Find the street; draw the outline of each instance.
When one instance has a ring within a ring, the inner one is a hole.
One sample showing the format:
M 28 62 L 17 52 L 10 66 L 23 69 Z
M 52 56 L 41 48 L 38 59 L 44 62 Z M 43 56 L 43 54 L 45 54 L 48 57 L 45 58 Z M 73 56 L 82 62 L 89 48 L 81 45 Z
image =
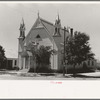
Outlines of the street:
M 80 73 L 75 76 L 77 77 L 73 77 L 72 74 L 66 74 L 64 77 L 63 74 L 57 74 L 59 73 L 52 74 L 38 73 L 39 74 L 35 73 L 37 74 L 33 73 L 29 73 L 16 71 L 0 71 L 0 80 L 100 80 L 100 72 L 88 73 Z

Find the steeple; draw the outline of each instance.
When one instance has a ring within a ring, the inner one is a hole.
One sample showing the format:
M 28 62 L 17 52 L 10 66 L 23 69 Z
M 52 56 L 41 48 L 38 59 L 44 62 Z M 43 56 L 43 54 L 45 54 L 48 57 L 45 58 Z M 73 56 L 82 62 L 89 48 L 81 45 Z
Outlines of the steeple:
M 55 25 L 59 25 L 57 26 L 61 27 L 61 22 L 59 16 L 59 12 L 58 14 L 55 21 Z
M 62 24 L 60 22 L 59 13 L 58 14 L 58 24 Z
M 25 36 L 25 28 L 24 19 L 22 17 L 22 22 L 21 20 L 19 31 L 20 29 L 20 36 L 18 37 L 22 37 L 24 40 Z
M 38 15 L 38 19 L 40 17 L 39 14 L 39 9 L 37 15 Z
M 60 34 L 61 22 L 59 16 L 59 12 L 58 14 L 55 21 L 55 31 L 54 36 L 60 36 Z
M 25 28 L 24 19 L 22 18 L 21 24 L 23 29 L 25 30 Z

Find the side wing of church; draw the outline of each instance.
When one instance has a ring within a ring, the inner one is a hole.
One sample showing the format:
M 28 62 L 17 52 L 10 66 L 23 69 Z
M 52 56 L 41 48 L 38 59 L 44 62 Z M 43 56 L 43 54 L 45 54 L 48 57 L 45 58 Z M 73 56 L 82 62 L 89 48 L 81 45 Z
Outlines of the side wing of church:
M 36 63 L 32 60 L 32 53 L 28 50 L 26 48 L 29 44 L 30 43 L 34 43 L 35 46 L 39 46 L 42 45 L 47 46 L 51 46 L 52 49 L 56 50 L 57 53 L 52 55 L 50 60 L 51 62 L 51 69 L 53 69 L 57 70 L 62 69 L 63 61 L 63 52 L 62 54 L 63 48 L 65 46 L 61 45 L 64 44 L 64 31 L 62 27 L 61 26 L 61 21 L 59 17 L 59 14 L 58 16 L 56 20 L 55 19 L 55 24 L 51 24 L 53 23 L 47 21 L 43 19 L 38 15 L 38 17 L 31 29 L 27 35 L 26 37 L 25 34 L 25 24 L 23 19 L 22 18 L 22 23 L 20 25 L 20 35 L 18 39 L 19 40 L 18 49 L 18 67 L 21 69 L 28 69 L 35 66 L 34 64 Z M 70 32 L 66 31 L 66 37 L 70 34 L 68 33 Z

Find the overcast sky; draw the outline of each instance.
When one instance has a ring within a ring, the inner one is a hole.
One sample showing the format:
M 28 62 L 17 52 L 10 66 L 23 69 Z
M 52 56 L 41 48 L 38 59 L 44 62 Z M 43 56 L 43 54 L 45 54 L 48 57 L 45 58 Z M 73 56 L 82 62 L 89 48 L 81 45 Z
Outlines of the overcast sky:
M 61 21 L 62 26 L 68 26 L 73 28 L 75 32 L 76 31 L 79 31 L 87 33 L 90 37 L 90 43 L 92 48 L 92 52 L 95 53 L 97 59 L 100 59 L 100 3 L 95 3 L 91 4 L 87 3 L 83 4 L 85 3 L 48 3 L 0 3 L 0 45 L 1 45 L 5 48 L 5 52 L 7 57 L 17 57 L 18 55 L 18 38 L 20 33 L 19 32 L 19 28 L 22 17 L 23 17 L 25 22 L 26 28 L 26 34 L 27 34 L 34 23 L 37 17 L 38 9 L 41 17 L 46 20 L 51 21 L 53 24 L 57 16 L 58 11 Z

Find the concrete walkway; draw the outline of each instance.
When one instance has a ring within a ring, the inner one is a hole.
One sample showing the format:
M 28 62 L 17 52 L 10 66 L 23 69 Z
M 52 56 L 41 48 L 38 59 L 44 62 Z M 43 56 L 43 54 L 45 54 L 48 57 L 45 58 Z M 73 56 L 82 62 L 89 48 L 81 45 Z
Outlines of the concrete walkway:
M 100 78 L 100 72 L 92 72 L 90 73 L 81 73 L 77 74 L 78 78 L 80 76 L 81 77 L 94 78 Z

